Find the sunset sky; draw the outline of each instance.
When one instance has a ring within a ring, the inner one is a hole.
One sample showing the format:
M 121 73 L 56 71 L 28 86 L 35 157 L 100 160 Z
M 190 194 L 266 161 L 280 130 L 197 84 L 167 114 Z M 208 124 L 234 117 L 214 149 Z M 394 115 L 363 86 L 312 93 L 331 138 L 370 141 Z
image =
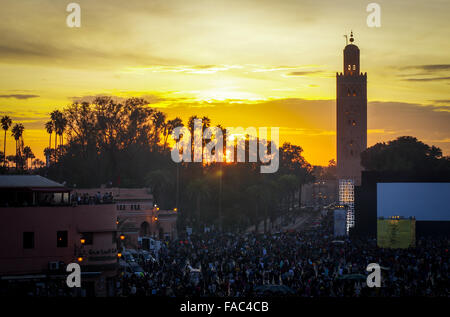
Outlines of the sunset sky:
M 89 100 L 98 95 L 112 95 L 124 98 L 134 96 L 144 97 L 154 106 L 167 113 L 169 118 L 180 116 L 186 121 L 190 115 L 209 116 L 214 124 L 229 126 L 280 127 L 280 139 L 302 146 L 307 160 L 313 164 L 324 164 L 336 157 L 335 120 L 336 72 L 342 71 L 342 51 L 345 45 L 344 35 L 353 30 L 356 44 L 361 49 L 361 71 L 368 73 L 368 146 L 407 134 L 443 149 L 445 155 L 450 155 L 450 49 L 450 2 L 446 0 L 376 1 L 381 7 L 381 28 L 368 28 L 366 6 L 372 1 L 264 0 L 152 0 L 145 1 L 93 0 L 77 0 L 81 7 L 81 28 L 70 28 L 66 26 L 68 0 L 1 0 L 0 5 L 0 116 L 8 115 L 25 125 L 24 141 L 41 159 L 43 150 L 48 144 L 48 135 L 43 128 L 52 110 L 60 109 L 76 100 Z M 8 132 L 7 155 L 14 154 L 14 141 Z

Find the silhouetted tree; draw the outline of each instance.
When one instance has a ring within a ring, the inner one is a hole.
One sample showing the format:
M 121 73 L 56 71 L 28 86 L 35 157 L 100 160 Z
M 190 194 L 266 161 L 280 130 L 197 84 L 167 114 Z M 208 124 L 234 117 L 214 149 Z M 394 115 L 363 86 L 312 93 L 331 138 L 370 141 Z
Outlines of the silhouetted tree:
M 1 119 L 1 125 L 3 130 L 5 131 L 4 136 L 4 152 L 3 150 L 4 155 L 4 159 L 3 161 L 5 167 L 6 163 L 6 140 L 7 132 L 12 124 L 12 121 L 10 117 L 8 116 L 3 116 Z
M 289 144 L 291 143 L 285 142 L 280 149 L 280 169 L 281 173 L 292 173 L 298 177 L 298 183 L 299 187 L 298 192 L 298 206 L 301 207 L 301 191 L 303 185 L 314 181 L 314 177 L 312 173 L 312 167 L 305 159 L 302 155 L 303 150 L 300 146 Z
M 12 131 L 12 135 L 14 138 L 16 142 L 16 155 L 15 159 L 16 165 L 16 169 L 23 169 L 23 159 L 22 155 L 23 151 L 23 134 L 24 128 L 23 124 L 19 123 L 14 125 L 11 131 Z
M 443 157 L 441 149 L 434 146 L 430 146 L 418 140 L 414 137 L 408 136 L 404 136 L 385 143 L 378 143 L 361 153 L 361 164 L 366 170 L 373 171 L 421 171 L 425 172 L 432 171 L 450 171 L 450 162 L 449 157 Z

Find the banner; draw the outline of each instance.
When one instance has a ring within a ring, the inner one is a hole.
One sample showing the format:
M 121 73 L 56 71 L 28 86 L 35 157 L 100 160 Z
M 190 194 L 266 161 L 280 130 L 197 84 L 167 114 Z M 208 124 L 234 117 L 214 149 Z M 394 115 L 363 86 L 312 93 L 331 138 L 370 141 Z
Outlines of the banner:
M 343 236 L 347 235 L 346 234 L 346 227 L 347 211 L 343 209 L 338 209 L 334 210 L 334 237 Z

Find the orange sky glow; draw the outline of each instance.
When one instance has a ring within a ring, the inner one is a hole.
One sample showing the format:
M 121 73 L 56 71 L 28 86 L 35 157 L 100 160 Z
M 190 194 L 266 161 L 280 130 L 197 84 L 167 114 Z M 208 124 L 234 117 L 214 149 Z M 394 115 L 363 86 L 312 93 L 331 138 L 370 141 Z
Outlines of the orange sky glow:
M 335 112 L 336 72 L 342 71 L 342 51 L 345 45 L 344 35 L 352 30 L 361 52 L 361 70 L 368 73 L 368 146 L 409 134 L 428 144 L 440 147 L 446 156 L 450 154 L 450 22 L 447 16 L 450 3 L 444 0 L 408 1 L 408 9 L 402 1 L 378 1 L 382 10 L 382 27 L 370 29 L 366 24 L 366 3 L 358 1 L 266 0 L 204 0 L 126 1 L 77 1 L 81 7 L 81 28 L 67 28 L 66 23 L 66 1 L 2 1 L 0 16 L 0 116 L 8 115 L 25 126 L 24 142 L 31 147 L 36 156 L 43 159 L 43 150 L 50 141 L 43 127 L 53 109 L 61 109 L 76 100 L 89 100 L 98 95 L 111 95 L 120 98 L 143 97 L 154 107 L 167 113 L 169 120 L 179 115 L 185 123 L 190 115 L 208 116 L 214 125 L 219 123 L 224 127 L 280 127 L 280 142 L 289 142 L 302 146 L 305 158 L 312 164 L 326 165 L 330 159 L 336 158 Z M 14 153 L 14 139 L 7 134 L 7 156 Z

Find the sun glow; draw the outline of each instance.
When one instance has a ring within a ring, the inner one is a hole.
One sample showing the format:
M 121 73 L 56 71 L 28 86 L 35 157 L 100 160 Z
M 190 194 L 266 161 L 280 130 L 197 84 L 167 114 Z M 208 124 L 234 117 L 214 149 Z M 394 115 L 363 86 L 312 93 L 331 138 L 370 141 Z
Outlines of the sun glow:
M 197 97 L 199 101 L 205 101 L 209 102 L 220 101 L 228 101 L 231 103 L 238 103 L 243 101 L 241 100 L 251 101 L 263 100 L 265 99 L 256 94 L 252 93 L 235 90 L 230 90 L 227 88 L 219 88 L 215 89 L 208 90 L 197 92 Z

